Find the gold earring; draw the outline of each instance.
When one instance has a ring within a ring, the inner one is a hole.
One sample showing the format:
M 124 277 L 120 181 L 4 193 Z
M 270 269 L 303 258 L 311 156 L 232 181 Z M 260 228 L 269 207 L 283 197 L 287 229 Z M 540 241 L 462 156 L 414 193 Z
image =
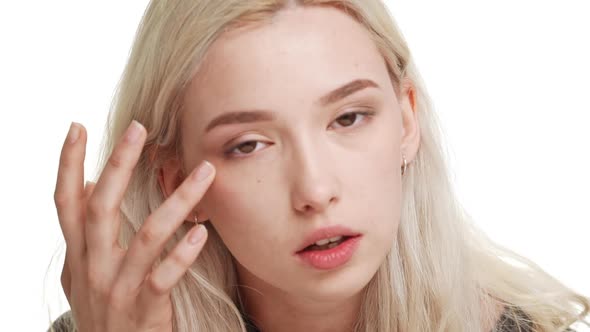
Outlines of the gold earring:
M 402 156 L 403 160 L 403 164 L 402 173 L 401 172 L 402 176 L 405 174 L 407 167 L 407 161 L 405 155 Z

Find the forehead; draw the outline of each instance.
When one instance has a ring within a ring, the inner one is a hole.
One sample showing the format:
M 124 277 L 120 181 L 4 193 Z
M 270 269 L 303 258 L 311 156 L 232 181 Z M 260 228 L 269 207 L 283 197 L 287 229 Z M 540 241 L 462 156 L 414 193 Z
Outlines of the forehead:
M 250 28 L 237 30 L 226 33 L 211 46 L 201 68 L 188 88 L 185 102 L 189 111 L 198 109 L 198 118 L 203 121 L 227 110 L 248 108 L 255 109 L 272 109 L 280 112 L 287 111 L 290 106 L 309 106 L 321 95 L 355 79 L 371 79 L 386 89 L 391 86 L 385 63 L 366 29 L 352 18 L 338 9 L 325 7 L 298 7 L 282 10 L 270 21 Z

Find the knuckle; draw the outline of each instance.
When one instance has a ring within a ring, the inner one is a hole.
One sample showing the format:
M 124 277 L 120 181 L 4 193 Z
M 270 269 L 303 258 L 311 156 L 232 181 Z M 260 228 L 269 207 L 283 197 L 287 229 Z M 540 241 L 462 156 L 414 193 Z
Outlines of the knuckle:
M 147 246 L 154 243 L 158 238 L 158 233 L 152 228 L 143 226 L 139 231 L 137 235 L 139 239 L 140 244 L 144 246 Z M 150 223 L 146 220 L 146 226 Z
M 54 201 L 55 205 L 58 209 L 62 209 L 66 207 L 71 204 L 73 200 L 72 201 L 71 197 L 62 191 L 56 190 L 54 194 Z
M 88 200 L 87 205 L 87 211 L 89 216 L 96 217 L 103 217 L 107 215 L 112 212 L 113 209 L 107 205 L 104 201 L 95 196 L 93 196 Z M 88 222 L 92 222 L 90 221 L 94 219 L 93 218 L 89 218 Z
M 108 160 L 108 164 L 114 168 L 118 169 L 123 167 L 124 165 L 124 161 L 123 154 L 116 151 L 110 156 Z
M 53 197 L 55 205 L 58 209 L 62 209 L 78 203 L 82 197 L 79 195 L 75 193 L 71 194 L 69 194 L 63 190 L 57 190 L 56 188 L 56 190 Z
M 179 268 L 184 269 L 186 269 L 189 265 L 190 263 L 188 259 L 182 253 L 177 250 L 175 250 L 170 253 L 168 258 L 172 261 L 170 262 Z
M 163 296 L 167 294 L 168 290 L 166 286 L 159 282 L 157 278 L 151 277 L 147 279 L 147 287 L 149 288 L 150 292 L 156 295 L 157 296 Z

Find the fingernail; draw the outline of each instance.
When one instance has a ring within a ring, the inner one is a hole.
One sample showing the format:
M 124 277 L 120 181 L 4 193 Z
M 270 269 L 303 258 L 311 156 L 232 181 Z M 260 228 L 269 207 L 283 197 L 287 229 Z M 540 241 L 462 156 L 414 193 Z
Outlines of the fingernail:
M 201 181 L 205 179 L 211 174 L 213 170 L 213 166 L 207 161 L 204 161 L 199 167 L 197 171 L 193 174 L 194 179 L 197 181 Z
M 72 122 L 67 136 L 68 142 L 71 144 L 75 143 L 79 137 L 80 131 L 80 129 L 77 123 L 73 122 Z
M 204 236 L 206 231 L 205 226 L 201 225 L 197 225 L 191 230 L 191 234 L 189 236 L 188 240 L 190 244 L 195 244 L 199 243 Z
M 138 139 L 140 137 L 141 131 L 143 126 L 138 122 L 134 119 L 127 130 L 126 135 L 126 141 L 129 143 L 135 143 Z

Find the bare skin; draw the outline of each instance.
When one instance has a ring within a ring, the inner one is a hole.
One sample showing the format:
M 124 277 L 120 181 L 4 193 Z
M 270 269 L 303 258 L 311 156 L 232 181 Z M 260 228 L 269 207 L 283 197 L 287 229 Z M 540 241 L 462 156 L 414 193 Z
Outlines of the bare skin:
M 61 283 L 82 331 L 172 331 L 170 291 L 197 257 L 206 239 L 206 233 L 193 245 L 185 238 L 163 263 L 151 272 L 152 262 L 160 255 L 163 245 L 196 207 L 199 217 L 209 220 L 235 258 L 246 309 L 264 331 L 347 331 L 353 326 L 360 308 L 361 292 L 381 263 L 396 234 L 399 218 L 402 155 L 411 163 L 421 142 L 413 83 L 403 79 L 399 97 L 395 94 L 383 60 L 370 39 L 354 21 L 335 10 L 295 10 L 280 14 L 272 25 L 220 39 L 211 49 L 206 73 L 198 73 L 188 91 L 182 124 L 184 160 L 169 160 L 162 171 L 160 186 L 167 199 L 162 206 L 147 219 L 126 252 L 116 244 L 119 221 L 117 213 L 131 173 L 139 156 L 146 134 L 141 126 L 134 144 L 124 140 L 118 144 L 96 186 L 83 184 L 86 132 L 81 125 L 73 125 L 80 132 L 77 142 L 64 142 L 55 195 L 60 222 L 68 247 Z M 356 255 L 345 268 L 330 272 L 318 271 L 296 264 L 292 254 L 304 234 L 320 226 L 340 223 L 362 233 L 364 239 Z M 264 109 L 276 111 L 277 119 L 274 123 L 234 124 L 205 135 L 205 124 L 225 110 Z M 377 82 L 378 88 L 364 88 L 327 106 L 317 107 L 319 98 L 345 83 L 362 78 Z M 234 147 L 239 143 L 258 142 L 256 152 L 240 152 L 241 157 L 230 160 L 219 153 L 230 140 Z M 201 181 L 196 181 L 191 174 L 184 178 L 182 169 L 197 169 L 204 159 L 214 165 L 213 172 Z M 353 125 L 341 125 L 348 111 L 374 110 L 372 117 L 357 115 Z M 493 324 L 485 323 L 484 331 L 491 330 Z
M 209 168 L 209 174 L 193 171 L 170 197 L 155 211 L 150 215 L 132 241 L 128 250 L 123 250 L 117 243 L 120 222 L 118 212 L 131 172 L 137 161 L 146 137 L 146 130 L 140 125 L 132 124 L 125 137 L 115 148 L 104 171 L 95 185 L 91 183 L 85 187 L 83 181 L 83 164 L 85 156 L 87 135 L 84 127 L 74 123 L 62 149 L 54 198 L 61 228 L 67 244 L 66 257 L 61 279 L 63 288 L 80 331 L 172 331 L 172 311 L 170 292 L 196 258 L 207 238 L 206 229 L 201 225 L 195 226 L 162 263 L 152 270 L 153 262 L 161 253 L 164 243 L 180 226 L 212 182 L 214 177 L 214 168 Z
M 160 209 L 147 219 L 127 252 L 117 246 L 118 210 L 132 170 L 141 150 L 146 134 L 143 127 L 135 144 L 123 141 L 116 148 L 94 190 L 91 185 L 84 194 L 83 165 L 86 134 L 81 126 L 78 142 L 64 144 L 55 198 L 61 225 L 68 247 L 63 285 L 74 314 L 84 331 L 104 331 L 169 330 L 171 315 L 169 292 L 201 250 L 203 241 L 192 247 L 184 240 L 173 254 L 152 273 L 149 268 L 161 251 L 164 243 L 196 206 L 200 217 L 208 219 L 236 258 L 240 283 L 255 291 L 242 293 L 247 311 L 265 331 L 345 331 L 353 325 L 360 307 L 361 291 L 381 264 L 395 236 L 399 218 L 402 154 L 411 163 L 419 146 L 419 131 L 412 83 L 402 82 L 400 97 L 396 96 L 383 59 L 362 27 L 337 10 L 310 9 L 290 11 L 278 16 L 274 24 L 232 40 L 223 40 L 211 50 L 207 76 L 198 72 L 194 85 L 188 88 L 187 111 L 182 122 L 184 160 L 166 162 L 160 183 L 167 200 Z M 337 224 L 351 228 L 363 235 L 358 251 L 346 266 L 335 271 L 318 271 L 296 262 L 293 253 L 305 235 L 317 228 Z M 223 128 L 204 137 L 202 126 L 225 110 L 240 110 L 254 108 L 275 110 L 278 120 L 273 125 Z M 249 128 L 250 138 L 266 145 L 250 157 L 232 161 L 220 157 L 221 145 Z M 182 169 L 193 169 L 205 159 L 215 166 L 215 174 L 198 183 L 190 180 L 191 175 L 178 184 Z M 339 98 L 320 98 L 355 80 L 373 81 L 369 84 L 355 85 L 354 93 L 339 94 Z M 223 58 L 223 47 L 240 51 L 241 57 Z M 259 42 L 277 47 L 257 48 Z M 248 194 L 255 185 L 257 195 Z M 300 68 L 286 65 L 300 63 Z M 229 72 L 215 72 L 225 67 Z
M 298 7 L 283 10 L 273 17 L 272 22 L 248 29 L 232 31 L 218 39 L 210 48 L 205 62 L 186 90 L 182 126 L 183 160 L 167 164 L 163 171 L 163 192 L 172 192 L 182 169 L 189 169 L 204 159 L 213 163 L 217 171 L 215 180 L 197 207 L 198 215 L 209 220 L 235 259 L 242 296 L 248 313 L 263 331 L 347 331 L 354 325 L 359 311 L 362 291 L 380 267 L 396 236 L 400 217 L 402 156 L 410 163 L 418 150 L 420 135 L 413 85 L 409 79 L 402 80 L 397 96 L 385 62 L 365 28 L 341 11 L 332 8 Z M 294 254 L 306 235 L 315 230 L 331 225 L 341 225 L 362 234 L 363 238 L 352 259 L 339 268 L 324 271 L 302 264 Z M 274 113 L 274 120 L 226 124 L 207 130 L 210 121 L 230 111 L 261 110 Z

